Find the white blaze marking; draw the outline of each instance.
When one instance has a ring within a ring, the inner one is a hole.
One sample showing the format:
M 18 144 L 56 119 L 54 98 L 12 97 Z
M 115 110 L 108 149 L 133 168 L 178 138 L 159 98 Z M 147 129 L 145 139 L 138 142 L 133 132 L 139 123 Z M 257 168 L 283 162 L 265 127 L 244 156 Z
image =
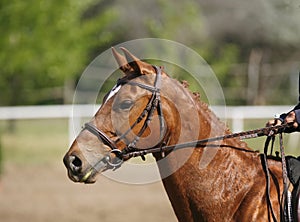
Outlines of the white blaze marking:
M 117 94 L 121 87 L 121 85 L 117 85 L 119 86 L 115 85 L 110 92 L 106 99 L 105 103 L 116 94 Z

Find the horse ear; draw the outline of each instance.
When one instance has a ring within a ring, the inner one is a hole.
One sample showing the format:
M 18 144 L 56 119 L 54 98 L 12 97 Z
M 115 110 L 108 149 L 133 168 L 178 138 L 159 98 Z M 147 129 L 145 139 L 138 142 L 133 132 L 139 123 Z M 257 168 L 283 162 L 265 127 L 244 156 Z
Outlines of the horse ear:
M 128 50 L 122 47 L 120 49 L 124 52 L 127 62 L 131 68 L 132 68 L 134 72 L 142 74 L 150 74 L 154 72 L 155 72 L 155 70 L 152 65 L 151 65 L 147 63 L 142 61 L 129 52 Z
M 131 70 L 131 68 L 126 59 L 126 58 L 116 51 L 114 47 L 110 48 L 112 49 L 112 53 L 116 60 L 118 64 L 120 69 L 125 73 Z

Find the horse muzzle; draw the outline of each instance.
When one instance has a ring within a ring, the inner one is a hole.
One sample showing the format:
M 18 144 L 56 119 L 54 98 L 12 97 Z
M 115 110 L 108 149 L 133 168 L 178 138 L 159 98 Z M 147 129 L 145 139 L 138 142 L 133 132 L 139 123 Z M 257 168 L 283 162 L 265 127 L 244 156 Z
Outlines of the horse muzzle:
M 96 181 L 96 175 L 97 175 L 106 169 L 108 164 L 105 157 L 98 161 L 94 166 L 88 165 L 84 167 L 83 166 L 83 162 L 78 156 L 74 155 L 75 154 L 71 155 L 66 154 L 63 159 L 64 164 L 67 169 L 68 175 L 68 176 L 73 182 L 90 183 L 95 183 Z

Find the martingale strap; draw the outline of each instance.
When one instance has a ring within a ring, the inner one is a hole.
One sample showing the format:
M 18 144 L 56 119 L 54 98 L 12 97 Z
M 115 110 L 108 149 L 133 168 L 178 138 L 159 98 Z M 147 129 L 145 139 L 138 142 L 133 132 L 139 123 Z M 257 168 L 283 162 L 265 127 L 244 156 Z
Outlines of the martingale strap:
M 292 205 L 292 201 L 291 196 L 288 190 L 288 177 L 286 159 L 284 149 L 282 131 L 278 133 L 279 135 L 279 142 L 281 158 L 282 168 L 283 186 L 283 190 L 281 212 L 281 221 L 290 222 L 294 221 L 293 218 Z M 266 177 L 266 196 L 269 214 L 269 220 L 272 215 L 273 222 L 277 222 L 273 208 L 270 196 L 270 178 L 271 180 L 267 159 L 267 154 L 270 141 L 272 140 L 271 151 L 272 155 L 272 151 L 275 137 L 274 134 L 270 133 L 267 137 L 266 142 L 265 140 L 264 152 L 262 155 L 262 164 Z

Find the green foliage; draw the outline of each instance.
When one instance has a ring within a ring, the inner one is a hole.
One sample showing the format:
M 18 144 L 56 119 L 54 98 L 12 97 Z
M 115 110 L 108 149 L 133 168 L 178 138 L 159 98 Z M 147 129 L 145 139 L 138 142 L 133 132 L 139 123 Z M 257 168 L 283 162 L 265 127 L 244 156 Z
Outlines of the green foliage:
M 220 82 L 222 82 L 222 85 L 226 87 L 231 86 L 236 84 L 235 80 L 231 78 L 228 78 L 228 74 L 233 64 L 237 63 L 239 61 L 240 49 L 239 49 L 237 44 L 229 43 L 224 43 L 221 47 L 216 45 L 212 43 L 211 43 L 201 47 L 199 47 L 198 52 L 211 66 L 213 70 L 217 75 Z
M 2 165 L 11 162 L 15 164 L 37 164 L 44 165 L 56 161 L 60 162 L 69 144 L 68 137 L 68 119 L 38 119 L 36 120 L 16 120 L 14 133 L 12 133 L 7 130 L 3 130 L 1 139 L 2 145 Z M 3 121 L 0 121 L 0 128 L 2 129 L 7 126 L 7 122 Z
M 39 102 L 41 94 L 46 87 L 52 89 L 45 91 L 55 97 L 56 92 L 54 87 L 61 87 L 66 79 L 73 78 L 81 72 L 89 60 L 89 51 L 97 45 L 98 46 L 112 40 L 112 36 L 103 31 L 104 33 L 95 37 L 95 33 L 99 30 L 104 30 L 106 26 L 113 18 L 113 14 L 109 12 L 97 16 L 92 22 L 89 20 L 85 21 L 82 17 L 83 12 L 94 2 L 90 1 L 68 0 L 54 0 L 50 1 L 42 0 L 32 0 L 24 1 L 14 0 L 8 1 L 6 0 L 1 2 L 0 23 L 0 44 L 1 48 L 0 57 L 0 63 L 1 69 L 0 82 L 1 94 L 6 96 L 1 96 L 0 105 L 7 105 L 32 104 Z
M 0 79 L 0 105 L 13 105 L 51 103 L 61 103 L 64 92 L 64 83 L 70 79 L 74 81 L 79 77 L 86 66 L 102 51 L 118 43 L 134 39 L 149 37 L 170 39 L 181 43 L 197 51 L 212 67 L 225 91 L 225 97 L 240 104 L 250 102 L 247 87 L 247 80 L 252 77 L 247 76 L 250 54 L 253 49 L 259 49 L 262 53 L 262 58 L 258 65 L 260 84 L 256 93 L 260 97 L 266 97 L 271 94 L 276 94 L 266 90 L 271 75 L 272 86 L 277 89 L 282 78 L 280 75 L 290 75 L 288 82 L 293 82 L 294 72 L 300 66 L 295 64 L 299 59 L 299 8 L 296 1 L 284 2 L 277 0 L 273 2 L 262 2 L 258 0 L 248 1 L 240 1 L 236 0 L 222 2 L 195 0 L 180 1 L 156 0 L 152 1 L 142 0 L 132 0 L 128 1 L 118 0 L 107 1 L 103 0 L 29 0 L 25 1 L 15 0 L 1 0 L 0 5 L 0 64 L 1 68 Z M 186 79 L 190 81 L 192 90 L 197 90 L 185 72 L 181 72 L 177 77 L 181 80 Z M 285 95 L 287 91 L 296 86 L 284 85 L 279 95 Z M 255 98 L 253 103 L 257 101 L 273 101 L 271 98 L 265 99 Z M 274 97 L 274 103 L 280 104 L 279 97 Z M 191 61 L 186 61 L 188 65 L 193 65 Z
M 202 34 L 203 30 L 203 26 L 201 14 L 201 11 L 196 1 L 192 0 L 182 1 L 176 0 L 171 2 L 163 0 L 158 0 L 157 3 L 158 12 L 154 15 L 150 13 L 146 15 L 143 19 L 151 34 L 152 35 L 159 38 L 174 39 L 180 42 L 189 42 L 201 39 Z

